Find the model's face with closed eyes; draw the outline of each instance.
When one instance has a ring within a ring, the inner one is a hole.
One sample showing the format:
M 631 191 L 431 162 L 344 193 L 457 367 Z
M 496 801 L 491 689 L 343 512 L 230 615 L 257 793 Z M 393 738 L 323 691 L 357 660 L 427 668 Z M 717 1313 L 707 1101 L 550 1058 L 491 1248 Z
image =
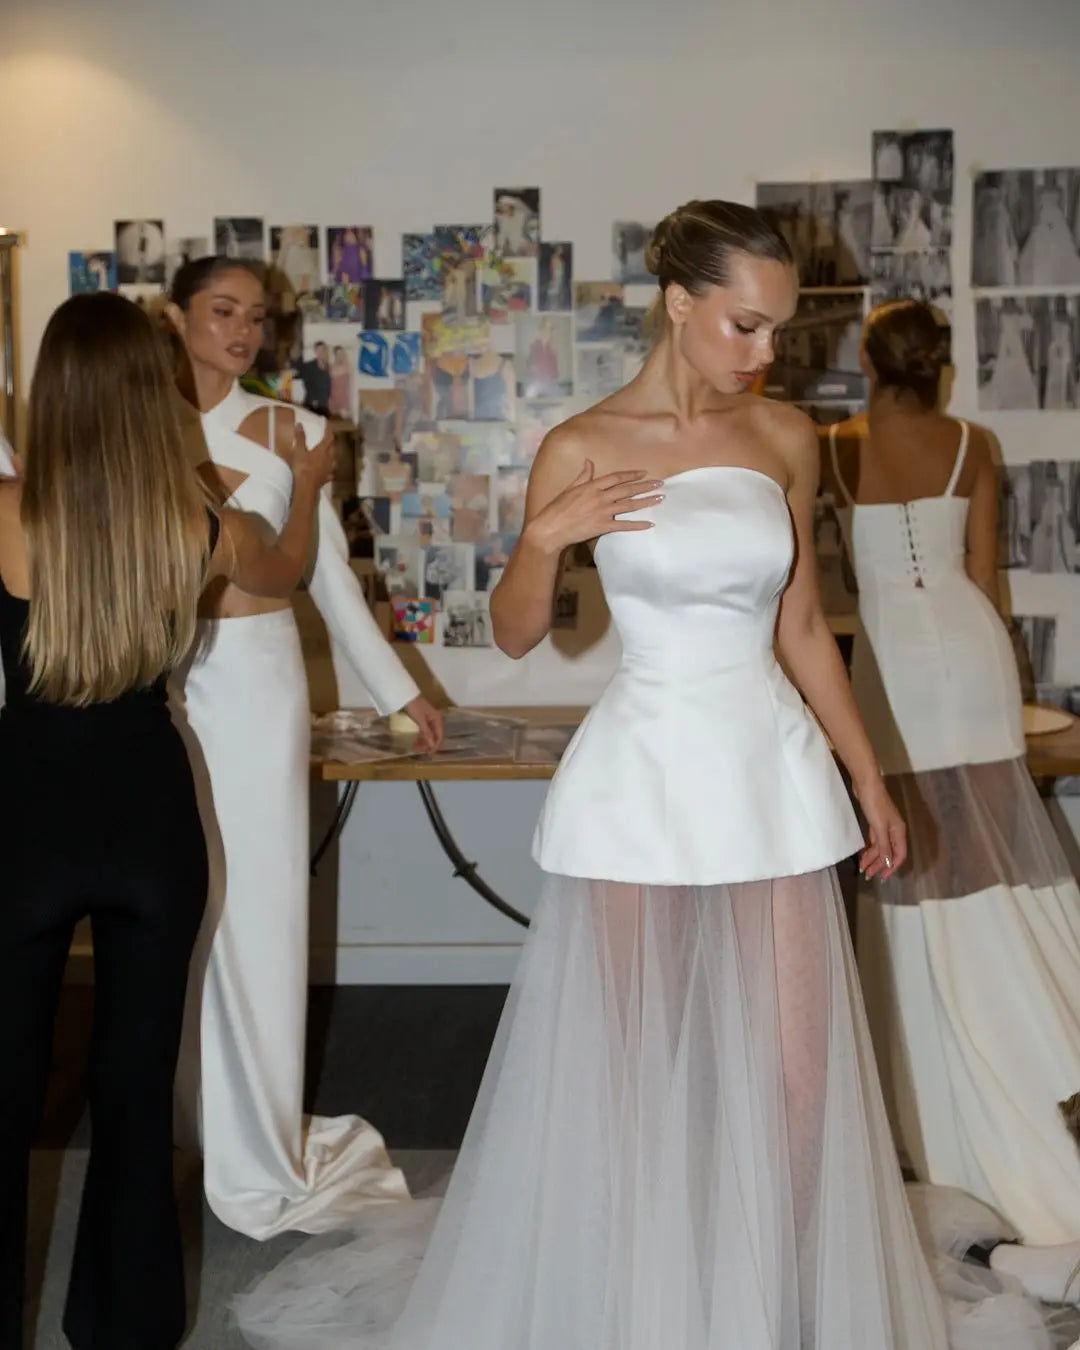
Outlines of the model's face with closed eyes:
M 696 296 L 677 284 L 668 287 L 664 297 L 676 347 L 697 374 L 724 395 L 745 392 L 774 359 L 776 334 L 795 314 L 798 294 L 798 278 L 793 264 L 756 258 L 742 252 L 731 254 L 727 285 L 709 286 Z
M 266 309 L 266 299 L 261 283 L 245 269 L 222 272 L 191 298 L 185 310 L 172 303 L 167 308 L 169 319 L 183 341 L 192 364 L 200 364 L 236 378 L 246 374 L 251 367 L 261 347 Z

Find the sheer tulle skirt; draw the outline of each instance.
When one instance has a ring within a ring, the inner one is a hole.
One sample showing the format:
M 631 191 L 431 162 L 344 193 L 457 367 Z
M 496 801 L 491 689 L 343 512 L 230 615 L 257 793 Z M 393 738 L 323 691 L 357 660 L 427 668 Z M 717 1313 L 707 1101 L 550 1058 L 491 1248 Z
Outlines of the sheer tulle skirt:
M 894 776 L 889 786 L 908 824 L 912 861 L 897 877 L 860 898 L 859 961 L 889 1111 L 902 1151 L 922 1180 L 959 1188 L 995 1207 L 1027 1241 L 1049 1244 L 1080 1238 L 1080 1153 L 1065 1124 L 1058 1104 L 1080 1090 L 1080 894 L 1023 760 Z
M 828 871 L 794 878 L 711 888 L 659 888 L 550 877 L 520 963 L 459 1160 L 442 1207 L 411 1203 L 375 1214 L 357 1233 L 307 1243 L 239 1303 L 240 1326 L 252 1346 L 293 1350 L 465 1350 L 859 1350 L 934 1350 L 946 1344 L 944 1313 L 916 1235 L 883 1108 L 835 877 Z

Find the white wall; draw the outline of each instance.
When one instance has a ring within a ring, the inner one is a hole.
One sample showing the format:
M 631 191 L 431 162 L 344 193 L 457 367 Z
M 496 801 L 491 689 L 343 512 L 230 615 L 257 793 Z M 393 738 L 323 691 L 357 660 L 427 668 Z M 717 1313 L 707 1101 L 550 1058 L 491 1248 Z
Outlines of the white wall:
M 1070 0 L 764 0 L 749 5 L 698 0 L 543 0 L 359 0 L 93 0 L 93 4 L 0 0 L 0 224 L 26 230 L 21 272 L 25 373 L 49 310 L 65 296 L 67 250 L 110 247 L 114 218 L 164 217 L 169 235 L 207 234 L 214 214 L 260 214 L 269 222 L 362 220 L 375 226 L 378 271 L 393 276 L 400 267 L 400 234 L 442 221 L 484 219 L 495 182 L 542 185 L 544 236 L 574 240 L 578 276 L 607 276 L 613 218 L 654 218 L 693 194 L 752 198 L 754 180 L 866 176 L 874 127 L 952 127 L 956 134 L 957 171 L 955 276 L 962 284 L 969 261 L 970 172 L 978 168 L 1067 165 L 1080 161 L 1080 5 Z M 368 945 L 387 943 L 396 951 L 515 943 L 518 933 L 452 882 L 434 915 L 420 873 L 408 883 L 423 900 L 403 906 L 399 851 L 427 830 L 417 804 L 393 805 L 394 787 L 362 793 L 359 825 L 344 841 L 343 869 L 365 878 L 364 898 L 348 894 L 341 926 L 365 971 Z M 1080 684 L 1080 617 L 1075 578 L 1011 576 L 1015 609 L 1059 614 L 1057 681 Z M 1009 460 L 1080 458 L 1080 413 L 989 416 Z M 973 313 L 966 287 L 958 283 L 955 310 L 956 412 L 976 414 Z M 477 855 L 490 801 L 456 786 L 443 794 Z M 537 879 L 519 850 L 494 862 L 503 884 L 518 897 L 534 897 Z M 525 788 L 497 799 L 519 802 L 521 816 L 505 832 L 523 847 L 536 793 Z

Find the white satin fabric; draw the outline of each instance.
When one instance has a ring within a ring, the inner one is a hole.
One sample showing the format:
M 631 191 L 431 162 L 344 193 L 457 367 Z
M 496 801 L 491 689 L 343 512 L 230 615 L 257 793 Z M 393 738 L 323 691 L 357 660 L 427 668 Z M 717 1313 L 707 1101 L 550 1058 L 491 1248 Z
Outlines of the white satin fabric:
M 1012 644 L 991 602 L 965 573 L 967 499 L 954 495 L 968 447 L 969 426 L 960 422 L 960 447 L 945 494 L 901 504 L 854 505 L 841 479 L 835 456 L 835 428 L 830 431 L 834 470 L 846 497 L 838 512 L 859 588 L 860 628 L 854 641 L 851 683 L 884 773 L 900 773 L 1012 759 L 1025 755 L 1021 692 Z
M 203 624 L 191 659 L 172 681 L 173 702 L 196 768 L 213 862 L 210 904 L 193 968 L 178 1080 L 178 1122 L 185 1141 L 202 1146 L 207 1200 L 223 1223 L 262 1240 L 289 1229 L 317 1233 L 350 1222 L 364 1205 L 407 1195 L 403 1175 L 391 1165 L 380 1133 L 360 1117 L 303 1119 L 302 1098 L 307 995 L 310 717 L 306 672 L 291 608 L 272 613 Z M 416 695 L 416 687 L 381 634 L 349 566 L 344 537 L 328 501 L 320 507 L 319 536 L 310 589 L 332 629 L 345 637 L 378 708 L 391 712 Z M 261 403 L 236 387 L 225 402 L 203 417 L 204 444 L 215 462 L 246 476 L 226 505 L 250 514 L 275 534 L 285 521 L 291 497 L 291 474 L 283 460 L 237 433 L 235 428 Z M 307 436 L 312 445 L 322 434 L 321 419 L 312 419 Z
M 1011 644 L 998 614 L 963 570 L 968 500 L 953 495 L 969 436 L 962 423 L 958 455 L 946 495 L 902 507 L 849 505 L 844 513 L 848 543 L 858 581 L 862 632 L 856 643 L 854 683 L 859 706 L 909 831 L 910 862 L 895 878 L 862 894 L 858 917 L 859 962 L 891 1119 L 903 1152 L 921 1179 L 966 1191 L 995 1208 L 1026 1241 L 1047 1245 L 1080 1239 L 1080 1155 L 1057 1105 L 1080 1089 L 1080 893 L 1026 767 L 1020 684 Z
M 816 871 L 854 853 L 863 845 L 858 824 L 824 736 L 775 658 L 773 647 L 779 602 L 791 567 L 794 543 L 787 500 L 779 484 L 761 472 L 728 466 L 706 466 L 669 477 L 660 509 L 627 514 L 655 521 L 650 531 L 607 534 L 596 545 L 596 562 L 624 653 L 619 669 L 567 748 L 551 786 L 535 836 L 534 856 L 545 872 L 663 885 L 738 882 Z

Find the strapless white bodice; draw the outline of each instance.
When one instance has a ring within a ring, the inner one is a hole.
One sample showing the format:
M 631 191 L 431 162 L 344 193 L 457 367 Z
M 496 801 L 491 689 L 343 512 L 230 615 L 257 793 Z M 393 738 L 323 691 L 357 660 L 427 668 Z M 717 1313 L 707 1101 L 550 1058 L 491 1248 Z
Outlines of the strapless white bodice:
M 703 466 L 668 478 L 663 504 L 639 514 L 656 522 L 650 531 L 608 534 L 598 541 L 595 560 L 622 645 L 621 665 L 567 748 L 550 788 L 534 839 L 534 857 L 545 871 L 572 876 L 664 885 L 710 885 L 800 874 L 832 865 L 860 848 L 863 837 L 825 737 L 774 657 L 774 639 L 779 602 L 790 573 L 795 546 L 788 504 L 779 483 L 758 471 L 730 466 Z

